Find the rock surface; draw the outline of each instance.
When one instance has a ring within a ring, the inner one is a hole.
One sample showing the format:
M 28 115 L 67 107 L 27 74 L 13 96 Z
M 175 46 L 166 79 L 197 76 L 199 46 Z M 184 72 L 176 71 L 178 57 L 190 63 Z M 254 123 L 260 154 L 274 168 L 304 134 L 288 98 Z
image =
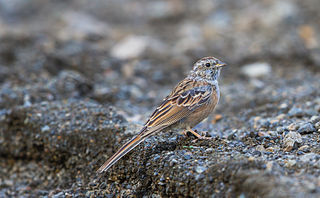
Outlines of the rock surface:
M 145 0 L 101 1 L 94 0 L 74 1 L 0 1 L 0 197 L 111 197 L 115 196 L 160 197 L 320 197 L 320 67 L 319 10 L 320 4 L 319 0 L 275 0 L 258 2 L 251 0 L 227 1 L 149 1 Z M 215 113 L 196 128 L 212 136 L 213 140 L 196 140 L 194 136 L 185 137 L 175 130 L 149 138 L 126 156 L 107 172 L 99 175 L 95 172 L 121 145 L 138 132 L 154 108 L 186 74 L 199 57 L 215 55 L 230 65 L 223 70 L 220 81 L 221 99 Z

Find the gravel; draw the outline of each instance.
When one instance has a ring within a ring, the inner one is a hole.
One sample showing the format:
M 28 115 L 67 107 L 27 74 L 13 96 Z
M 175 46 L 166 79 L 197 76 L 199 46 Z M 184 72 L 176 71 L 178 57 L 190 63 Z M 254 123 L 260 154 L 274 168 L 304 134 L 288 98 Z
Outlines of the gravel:
M 319 66 L 320 54 L 318 16 L 319 0 L 303 1 L 272 0 L 267 3 L 244 0 L 211 2 L 207 1 L 128 1 L 84 1 L 52 2 L 32 0 L 28 1 L 0 1 L 0 197 L 189 197 L 320 197 L 320 148 L 319 144 L 320 128 L 320 80 Z M 202 56 L 214 55 L 228 63 L 228 67 L 223 69 L 220 81 L 221 99 L 213 115 L 196 127 L 198 131 L 204 131 L 213 138 L 209 140 L 198 140 L 191 135 L 187 137 L 174 130 L 149 138 L 117 163 L 108 172 L 98 175 L 94 172 L 124 143 L 138 133 L 152 111 L 190 69 L 193 62 Z

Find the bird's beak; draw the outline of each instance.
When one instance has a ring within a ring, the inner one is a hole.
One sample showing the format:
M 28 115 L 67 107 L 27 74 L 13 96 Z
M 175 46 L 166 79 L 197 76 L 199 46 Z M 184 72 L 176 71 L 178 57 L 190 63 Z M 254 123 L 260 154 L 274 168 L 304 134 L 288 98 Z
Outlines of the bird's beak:
M 217 66 L 218 68 L 227 66 L 227 64 L 221 61 L 218 61 L 218 64 L 216 64 L 216 68 Z

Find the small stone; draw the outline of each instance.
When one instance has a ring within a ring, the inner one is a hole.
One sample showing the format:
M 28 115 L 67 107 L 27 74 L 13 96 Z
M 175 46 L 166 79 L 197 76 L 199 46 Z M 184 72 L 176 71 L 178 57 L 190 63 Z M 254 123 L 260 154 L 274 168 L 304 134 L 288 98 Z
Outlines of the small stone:
M 289 116 L 292 117 L 299 117 L 308 116 L 312 116 L 317 114 L 317 112 L 312 109 L 303 109 L 294 107 L 290 109 L 288 113 Z
M 310 148 L 309 147 L 308 145 L 304 145 L 298 148 L 300 149 L 297 150 L 302 151 L 306 151 Z
M 114 57 L 120 59 L 130 59 L 140 57 L 147 50 L 158 52 L 160 53 L 163 50 L 165 50 L 165 48 L 164 44 L 163 44 L 157 40 L 150 37 L 144 36 L 129 36 L 124 39 L 114 46 L 111 50 L 110 54 Z
M 106 189 L 107 185 L 105 182 L 102 182 L 99 186 L 100 189 Z
M 276 129 L 278 133 L 282 134 L 283 132 L 287 131 L 287 128 L 285 127 L 277 127 L 277 129 Z
M 298 31 L 299 35 L 303 41 L 306 48 L 311 49 L 316 49 L 318 47 L 318 43 L 316 37 L 316 33 L 315 28 L 309 25 L 301 25 L 303 26 L 299 26 Z
M 257 122 L 262 119 L 260 116 L 256 116 L 258 117 L 254 117 L 254 122 Z
M 196 168 L 196 172 L 200 174 L 201 173 L 207 170 L 207 168 L 203 166 L 197 166 Z
M 294 107 L 290 109 L 288 113 L 289 116 L 292 117 L 302 117 L 304 114 L 303 110 L 299 108 Z
M 285 148 L 284 151 L 288 152 L 292 150 L 296 145 L 302 143 L 302 138 L 300 134 L 296 132 L 290 132 L 284 137 L 283 144 Z
M 307 162 L 312 161 L 310 160 L 316 159 L 317 155 L 314 153 L 307 153 L 309 154 L 305 154 L 300 157 L 300 159 L 301 161 L 306 163 Z
M 269 134 L 267 132 L 261 131 L 259 133 L 258 131 L 258 136 L 261 137 L 269 137 Z
M 279 120 L 281 120 L 285 118 L 287 116 L 284 114 L 279 114 L 276 118 Z
M 52 198 L 60 198 L 65 196 L 64 192 L 60 192 L 52 196 Z
M 274 152 L 274 148 L 273 147 L 269 147 L 265 150 L 268 152 Z
M 250 156 L 248 159 L 248 161 L 252 162 L 256 159 L 252 156 Z
M 13 186 L 13 181 L 8 179 L 6 179 L 3 181 L 1 182 L 6 186 Z
M 204 151 L 207 153 L 211 153 L 215 150 L 212 148 L 208 148 Z
M 320 122 L 318 122 L 315 124 L 315 128 L 319 130 L 320 128 Z
M 270 136 L 277 136 L 278 135 L 277 131 L 269 131 L 266 133 Z
M 314 183 L 307 180 L 304 180 L 303 183 L 303 185 L 307 188 L 309 192 L 316 192 L 317 188 L 316 184 L 314 184 Z
M 265 149 L 263 145 L 258 145 L 257 147 L 256 145 L 256 150 L 261 152 L 265 152 Z
M 90 35 L 105 36 L 109 35 L 110 33 L 110 29 L 106 22 L 104 21 L 99 20 L 92 15 L 89 15 L 82 12 L 68 11 L 69 12 L 64 12 L 64 13 L 61 17 L 61 18 L 64 23 L 64 27 L 59 30 L 57 34 L 60 39 L 64 40 L 79 39 L 83 39 L 89 37 Z
M 268 163 L 267 161 L 266 168 L 267 171 L 272 171 L 273 165 L 274 167 L 274 162 L 270 161 Z
M 46 132 L 50 131 L 50 127 L 47 125 L 46 125 L 41 128 L 41 132 Z
M 218 123 L 217 122 L 222 119 L 222 115 L 220 114 L 218 114 L 214 116 L 214 120 L 213 118 L 211 122 L 212 122 L 212 124 Z
M 145 51 L 148 44 L 147 45 L 147 41 L 145 37 L 137 36 L 130 36 L 121 41 L 117 44 L 111 49 L 111 55 L 117 58 L 121 59 L 125 59 L 134 58 L 139 56 Z
M 303 134 L 314 132 L 316 131 L 316 129 L 311 123 L 307 123 L 303 125 L 298 129 L 299 134 L 300 133 Z
M 261 62 L 255 62 L 257 63 L 248 64 L 242 67 L 242 73 L 251 78 L 255 78 L 265 76 L 271 73 L 271 67 L 269 63 Z
M 192 154 L 186 154 L 188 153 L 184 154 L 184 159 L 186 160 L 190 160 L 192 158 L 191 155 Z
M 296 160 L 293 160 L 291 159 L 287 161 L 285 165 L 287 167 L 292 167 L 296 164 Z
M 311 123 L 316 123 L 320 121 L 320 116 L 312 116 L 310 120 Z
M 288 128 L 289 131 L 294 131 L 298 129 L 300 127 L 294 123 L 293 123 L 289 125 Z
M 284 103 L 283 103 L 278 107 L 281 109 L 287 109 L 288 108 L 288 104 Z

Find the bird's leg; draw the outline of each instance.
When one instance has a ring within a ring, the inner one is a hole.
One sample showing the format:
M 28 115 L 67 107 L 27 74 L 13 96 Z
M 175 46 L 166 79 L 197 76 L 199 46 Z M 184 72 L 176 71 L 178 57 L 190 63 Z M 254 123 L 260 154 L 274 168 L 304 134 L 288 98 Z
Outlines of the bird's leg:
M 199 134 L 195 131 L 193 130 L 189 127 L 186 127 L 188 128 L 184 131 L 183 132 L 184 135 L 187 135 L 187 132 L 190 132 L 194 135 L 199 139 L 213 139 L 210 137 L 203 136 Z

